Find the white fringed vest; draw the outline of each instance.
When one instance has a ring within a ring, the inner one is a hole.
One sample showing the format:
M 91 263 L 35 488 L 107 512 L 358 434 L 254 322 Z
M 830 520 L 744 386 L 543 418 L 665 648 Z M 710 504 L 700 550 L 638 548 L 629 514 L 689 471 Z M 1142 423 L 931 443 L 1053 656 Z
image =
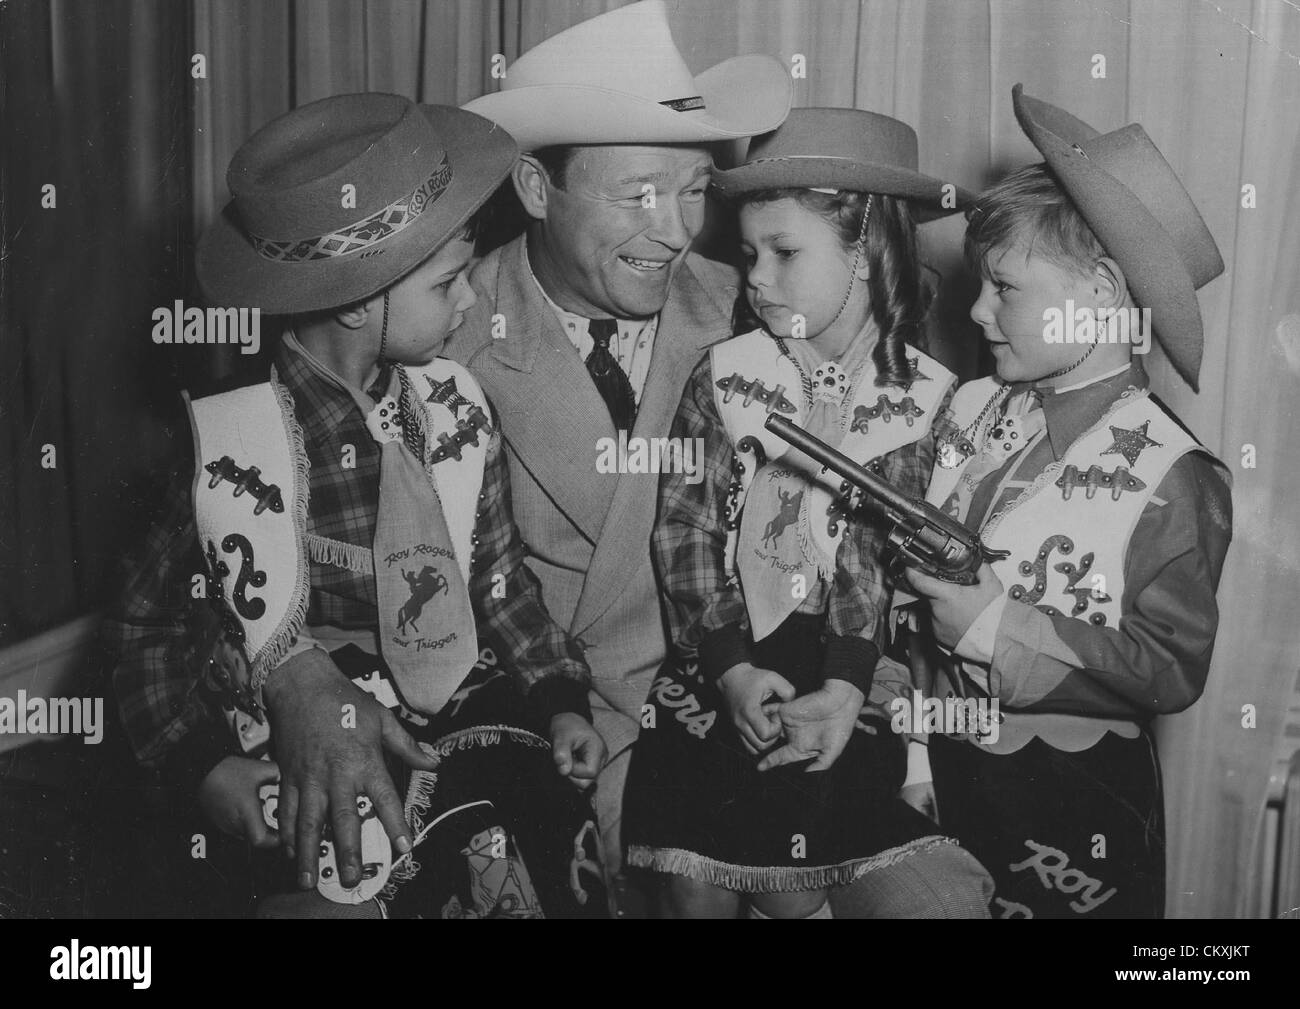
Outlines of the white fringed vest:
M 1126 392 L 1089 431 L 1077 438 L 1060 461 L 1051 464 L 1004 508 L 992 510 L 979 533 L 988 547 L 1010 551 L 1010 556 L 991 565 L 1010 597 L 1049 613 L 1112 628 L 1119 627 L 1124 586 L 1124 563 L 1135 526 L 1158 487 L 1178 458 L 1202 447 L 1143 390 Z M 1038 735 L 1054 747 L 1075 752 L 1094 745 L 1108 730 L 1133 739 L 1139 732 L 1136 723 L 1127 720 L 1002 711 L 1004 719 L 998 741 L 988 747 L 995 752 L 1013 753 Z M 949 407 L 958 429 L 973 423 L 1000 387 L 994 378 L 986 378 L 961 385 Z M 926 500 L 942 508 L 970 460 L 951 470 L 936 466 Z M 969 434 L 978 454 L 998 419 L 989 415 L 981 430 Z M 1121 441 L 1138 447 L 1129 459 L 1117 447 Z

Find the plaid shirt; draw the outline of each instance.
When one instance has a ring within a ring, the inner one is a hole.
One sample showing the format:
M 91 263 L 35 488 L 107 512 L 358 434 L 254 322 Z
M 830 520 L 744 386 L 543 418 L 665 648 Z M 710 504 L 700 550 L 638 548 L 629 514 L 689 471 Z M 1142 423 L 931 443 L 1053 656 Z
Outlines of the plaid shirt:
M 119 657 L 113 681 L 127 735 L 139 760 L 151 766 L 178 761 L 185 776 L 205 775 L 222 757 L 237 752 L 232 734 L 199 686 L 204 672 L 179 660 L 193 606 L 192 578 L 207 569 L 198 544 L 191 494 L 194 470 L 192 461 L 179 470 L 168 488 L 162 513 L 138 553 L 128 560 L 125 593 L 105 627 L 106 640 Z M 512 516 L 507 460 L 495 431 L 487 452 L 468 588 L 482 643 L 492 648 L 503 666 L 524 678 L 539 716 L 572 710 L 590 718 L 586 695 L 589 671 L 578 647 L 544 609 L 539 582 L 523 562 L 526 550 Z M 277 355 L 278 377 L 293 398 L 310 466 L 307 532 L 369 549 L 372 545 L 378 506 L 381 451 L 351 396 L 317 377 L 303 360 L 282 346 Z M 345 629 L 373 629 L 378 624 L 374 577 L 308 560 L 310 581 L 307 627 L 326 624 Z M 344 449 L 350 446 L 354 455 L 355 468 L 343 468 Z M 377 399 L 389 380 L 385 373 L 370 392 Z M 497 575 L 504 576 L 505 593 L 492 592 Z
M 671 637 L 682 654 L 699 656 L 702 673 L 714 679 L 738 662 L 749 661 L 748 616 L 741 586 L 728 583 L 724 567 L 726 501 L 732 472 L 733 446 L 717 409 L 714 393 L 711 355 L 707 355 L 693 371 L 673 422 L 672 437 L 703 439 L 703 479 L 692 486 L 682 473 L 665 473 L 661 479 L 659 513 L 652 544 L 667 598 Z M 882 523 L 860 517 L 850 523 L 837 551 L 834 583 L 809 590 L 808 602 L 826 613 L 827 642 L 823 678 L 843 679 L 862 689 L 873 705 L 883 705 L 906 689 L 905 682 L 872 684 L 876 662 L 886 642 L 889 607 L 893 589 L 884 554 L 888 531 Z M 879 460 L 881 476 L 907 495 L 923 497 L 935 454 L 933 435 L 929 436 L 887 454 Z

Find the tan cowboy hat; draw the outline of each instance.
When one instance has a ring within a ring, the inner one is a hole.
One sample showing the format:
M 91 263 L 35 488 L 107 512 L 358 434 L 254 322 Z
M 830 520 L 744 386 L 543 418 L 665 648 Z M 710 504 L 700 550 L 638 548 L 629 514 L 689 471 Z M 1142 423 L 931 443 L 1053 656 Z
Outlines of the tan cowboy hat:
M 908 200 L 918 222 L 953 214 L 974 201 L 972 193 L 919 172 L 917 136 L 910 126 L 889 116 L 861 110 L 842 108 L 795 108 L 777 130 L 751 140 L 744 162 L 732 170 L 714 170 L 712 183 L 726 197 L 773 187 L 848 190 L 896 196 Z
M 233 198 L 202 238 L 195 257 L 198 276 L 206 295 L 215 305 L 257 307 L 270 314 L 289 314 L 329 309 L 361 301 L 384 289 L 421 264 L 458 231 L 507 175 L 519 152 L 508 132 L 481 117 L 453 107 L 419 105 L 397 94 L 365 93 L 329 97 L 292 110 L 263 127 L 236 152 L 226 177 Z
M 1180 180 L 1141 126 L 1134 123 L 1104 135 L 1058 107 L 1024 94 L 1021 83 L 1013 87 L 1013 104 L 1017 120 L 1108 253 L 1120 265 L 1138 306 L 1149 308 L 1155 334 L 1178 373 L 1196 390 L 1203 351 L 1203 323 L 1195 291 L 1223 272 L 1224 266 L 1218 247 Z
M 645 0 L 584 21 L 541 42 L 507 68 L 501 91 L 474 100 L 463 107 L 498 123 L 515 136 L 524 151 L 552 145 L 640 143 L 705 143 L 742 138 L 770 130 L 782 121 L 790 108 L 792 88 L 789 72 L 775 57 L 758 54 L 735 56 L 693 77 L 673 41 L 663 0 Z

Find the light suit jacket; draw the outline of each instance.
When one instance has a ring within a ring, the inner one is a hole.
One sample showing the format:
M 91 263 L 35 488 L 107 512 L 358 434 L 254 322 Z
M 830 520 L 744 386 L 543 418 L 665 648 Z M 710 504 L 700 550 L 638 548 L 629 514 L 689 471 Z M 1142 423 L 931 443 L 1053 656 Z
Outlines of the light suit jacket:
M 544 602 L 554 618 L 585 646 L 596 692 L 609 706 L 635 720 L 624 729 L 634 735 L 653 675 L 667 653 L 667 635 L 649 549 L 657 502 L 658 474 L 603 474 L 596 471 L 600 439 L 617 439 L 617 432 L 581 358 L 530 275 L 522 236 L 489 254 L 470 276 L 478 298 L 444 352 L 471 369 L 495 407 L 508 448 L 514 515 L 531 555 L 527 563 L 542 582 Z M 738 289 L 737 273 L 731 268 L 690 253 L 674 278 L 659 321 L 650 366 L 632 437 L 666 437 L 689 375 L 708 347 L 729 337 L 731 311 Z M 614 753 L 630 739 L 606 739 Z

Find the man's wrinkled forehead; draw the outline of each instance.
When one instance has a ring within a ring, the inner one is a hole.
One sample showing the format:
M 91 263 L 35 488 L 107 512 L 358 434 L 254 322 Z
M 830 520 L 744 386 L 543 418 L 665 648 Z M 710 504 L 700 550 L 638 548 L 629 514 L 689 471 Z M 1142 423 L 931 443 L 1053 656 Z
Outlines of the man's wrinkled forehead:
M 663 189 L 689 182 L 708 174 L 713 164 L 712 151 L 704 145 L 620 145 L 580 145 L 573 147 L 567 175 L 571 183 L 579 179 L 606 185 L 623 185 L 650 183 Z

